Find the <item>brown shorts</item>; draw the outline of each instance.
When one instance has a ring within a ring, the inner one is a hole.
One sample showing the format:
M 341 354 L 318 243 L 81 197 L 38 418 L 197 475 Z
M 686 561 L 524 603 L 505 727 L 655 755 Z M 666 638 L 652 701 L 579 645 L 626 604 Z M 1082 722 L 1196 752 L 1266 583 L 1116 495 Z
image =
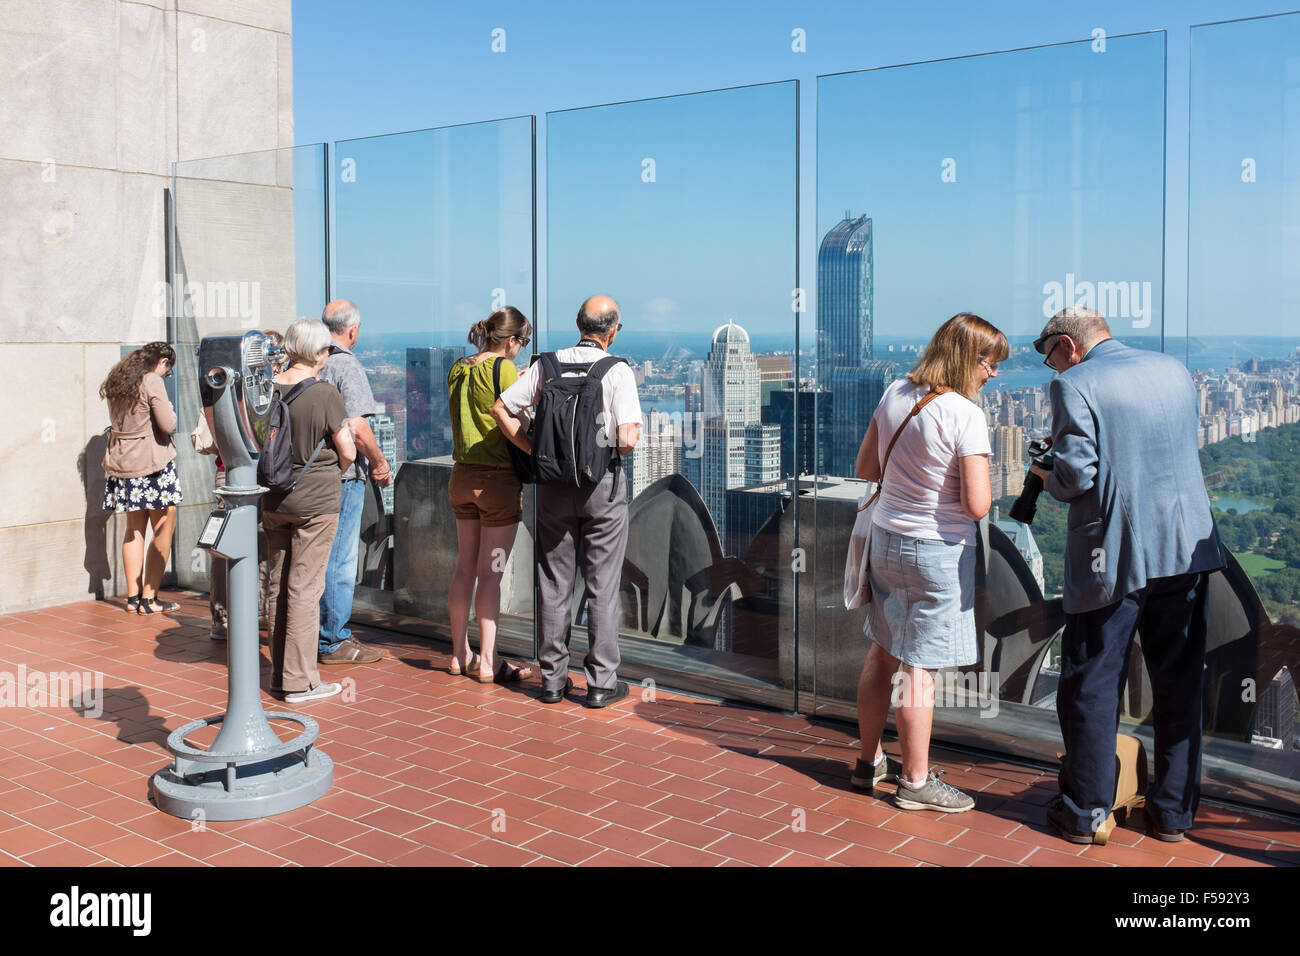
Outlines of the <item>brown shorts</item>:
M 500 527 L 518 522 L 522 516 L 523 500 L 522 484 L 512 468 L 458 462 L 454 464 L 449 482 L 449 496 L 454 515 L 459 520 L 475 520 L 487 527 Z

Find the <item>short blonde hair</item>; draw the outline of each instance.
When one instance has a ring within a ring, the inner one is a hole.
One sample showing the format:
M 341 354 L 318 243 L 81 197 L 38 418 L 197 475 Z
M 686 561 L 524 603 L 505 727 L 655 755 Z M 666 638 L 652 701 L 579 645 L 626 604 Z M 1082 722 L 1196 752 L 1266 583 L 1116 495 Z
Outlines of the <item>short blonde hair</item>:
M 284 338 L 284 347 L 291 363 L 301 363 L 314 366 L 319 360 L 320 353 L 330 348 L 333 340 L 326 326 L 318 320 L 299 318 L 287 328 Z
M 972 313 L 959 313 L 945 322 L 934 334 L 921 358 L 906 377 L 914 383 L 931 387 L 946 386 L 974 401 L 979 390 L 978 369 L 981 358 L 995 364 L 1006 359 L 1009 354 L 1009 345 L 1004 334 L 989 322 Z

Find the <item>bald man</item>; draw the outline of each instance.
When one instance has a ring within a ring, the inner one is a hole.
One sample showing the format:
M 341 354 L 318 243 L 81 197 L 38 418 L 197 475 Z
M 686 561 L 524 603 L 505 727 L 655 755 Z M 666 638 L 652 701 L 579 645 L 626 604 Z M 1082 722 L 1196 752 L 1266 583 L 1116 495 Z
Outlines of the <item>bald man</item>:
M 570 633 L 578 544 L 581 548 L 587 599 L 588 651 L 585 661 L 587 684 L 586 706 L 600 709 L 628 697 L 628 685 L 618 679 L 621 570 L 627 543 L 628 495 L 626 474 L 613 460 L 613 468 L 593 488 L 546 484 L 538 485 L 536 553 L 539 572 L 541 639 L 538 653 L 543 685 L 541 703 L 559 703 L 574 683 L 568 676 Z M 576 317 L 580 340 L 575 346 L 555 351 L 557 363 L 591 366 L 606 357 L 621 326 L 618 304 L 609 296 L 593 296 L 584 302 Z M 604 433 L 617 436 L 619 455 L 629 454 L 638 439 L 642 415 L 633 374 L 626 361 L 614 364 L 601 379 Z M 543 382 L 543 362 L 538 362 L 501 394 L 491 411 L 506 437 L 526 452 L 532 452 L 519 416 L 538 401 Z

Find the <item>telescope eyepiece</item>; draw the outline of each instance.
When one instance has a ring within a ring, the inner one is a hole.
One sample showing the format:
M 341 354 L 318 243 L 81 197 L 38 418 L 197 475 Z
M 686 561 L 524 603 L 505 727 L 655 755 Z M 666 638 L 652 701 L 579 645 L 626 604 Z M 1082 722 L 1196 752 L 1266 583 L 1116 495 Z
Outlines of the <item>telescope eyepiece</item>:
M 227 387 L 234 374 L 232 370 L 223 366 L 218 366 L 209 370 L 205 375 L 205 379 L 208 385 L 215 390 L 221 390 Z

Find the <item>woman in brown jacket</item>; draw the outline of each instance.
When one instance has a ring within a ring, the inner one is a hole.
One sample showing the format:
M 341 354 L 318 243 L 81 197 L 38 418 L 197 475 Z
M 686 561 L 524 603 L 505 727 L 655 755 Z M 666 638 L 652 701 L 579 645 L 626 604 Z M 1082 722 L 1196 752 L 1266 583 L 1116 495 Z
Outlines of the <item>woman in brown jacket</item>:
M 113 367 L 100 389 L 100 397 L 108 401 L 111 433 L 103 464 L 106 475 L 104 510 L 127 514 L 122 554 L 127 587 L 127 610 L 142 614 L 179 609 L 178 604 L 157 601 L 157 593 L 170 552 L 176 517 L 176 505 L 183 500 L 175 466 L 176 451 L 173 436 L 178 420 L 164 387 L 163 378 L 170 375 L 176 357 L 171 345 L 154 341 L 126 356 Z M 154 534 L 146 556 L 145 526 L 151 526 Z

